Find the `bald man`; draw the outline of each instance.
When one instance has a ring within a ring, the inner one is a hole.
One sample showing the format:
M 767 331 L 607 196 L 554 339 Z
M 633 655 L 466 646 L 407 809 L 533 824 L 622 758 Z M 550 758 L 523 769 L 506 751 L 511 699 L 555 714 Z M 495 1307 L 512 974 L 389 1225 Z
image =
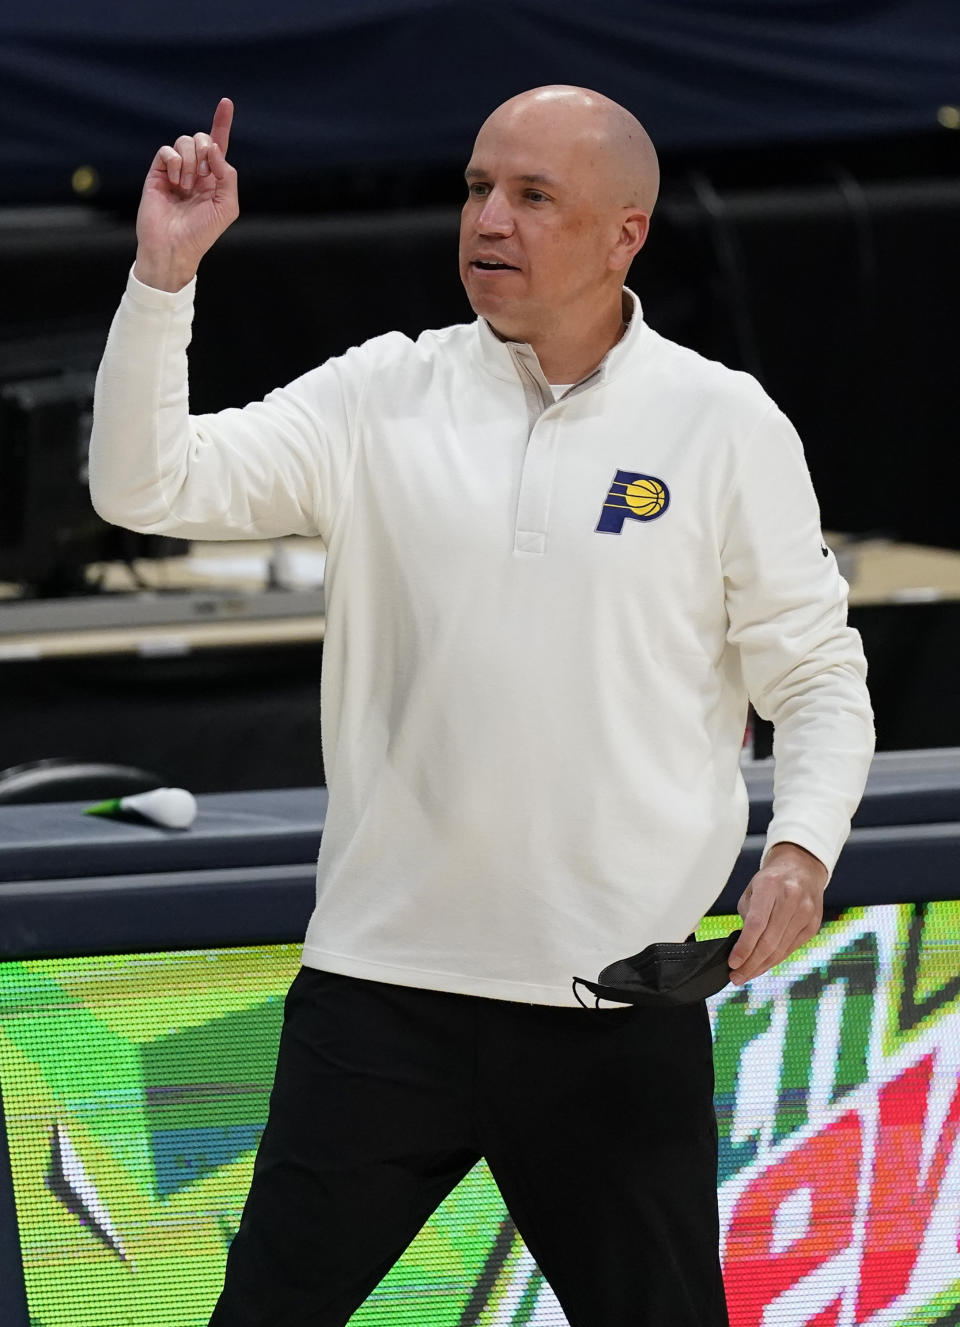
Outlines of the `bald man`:
M 190 416 L 185 363 L 200 258 L 237 214 L 236 176 L 226 157 L 233 106 L 221 101 L 211 129 L 159 149 L 143 188 L 136 260 L 99 372 L 90 467 L 93 501 L 104 518 L 137 530 L 201 539 L 321 535 L 328 549 L 322 711 L 329 804 L 302 967 L 287 996 L 276 1078 L 247 1203 L 211 1323 L 218 1327 L 333 1327 L 348 1321 L 445 1196 L 482 1156 L 572 1327 L 718 1327 L 728 1323 L 719 1260 L 711 1033 L 703 1000 L 675 1007 L 578 1004 L 570 982 L 652 942 L 686 938 L 723 887 L 744 840 L 747 801 L 738 761 L 748 699 L 776 724 L 777 794 L 762 864 L 739 903 L 744 926 L 729 961 L 737 985 L 766 971 L 818 931 L 824 892 L 864 784 L 874 740 L 860 639 L 846 624 L 846 586 L 820 536 L 819 513 L 796 433 L 757 383 L 659 337 L 623 280 L 646 236 L 659 185 L 656 155 L 644 130 L 625 109 L 586 89 L 547 86 L 510 99 L 483 123 L 467 168 L 459 270 L 477 320 L 410 339 L 394 331 L 352 349 L 242 410 Z

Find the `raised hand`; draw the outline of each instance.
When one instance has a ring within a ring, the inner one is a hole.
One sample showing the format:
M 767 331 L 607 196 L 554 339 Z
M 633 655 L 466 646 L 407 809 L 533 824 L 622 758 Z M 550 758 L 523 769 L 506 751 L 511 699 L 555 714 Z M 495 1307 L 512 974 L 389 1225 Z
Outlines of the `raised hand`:
M 204 254 L 239 215 L 236 170 L 225 160 L 235 107 L 227 97 L 218 103 L 209 134 L 181 135 L 173 146 L 165 145 L 158 150 L 144 183 L 137 219 L 138 248 L 134 274 L 142 283 L 170 291 L 179 290 L 193 278 Z

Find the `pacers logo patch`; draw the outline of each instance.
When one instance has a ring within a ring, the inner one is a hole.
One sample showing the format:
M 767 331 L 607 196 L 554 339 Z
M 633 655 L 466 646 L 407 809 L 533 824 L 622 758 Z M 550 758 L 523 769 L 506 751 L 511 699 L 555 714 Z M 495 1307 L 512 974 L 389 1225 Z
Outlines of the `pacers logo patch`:
M 625 520 L 650 521 L 662 515 L 666 510 L 670 501 L 669 491 L 664 481 L 650 475 L 618 470 L 604 500 L 596 532 L 620 534 Z

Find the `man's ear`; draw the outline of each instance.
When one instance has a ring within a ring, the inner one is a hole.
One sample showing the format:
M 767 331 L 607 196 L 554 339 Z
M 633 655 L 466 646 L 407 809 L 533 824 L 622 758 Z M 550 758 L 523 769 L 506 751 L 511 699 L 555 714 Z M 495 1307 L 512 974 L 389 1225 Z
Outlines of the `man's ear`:
M 649 233 L 650 215 L 641 211 L 632 211 L 622 218 L 617 242 L 611 254 L 610 265 L 613 270 L 626 270 L 630 265 L 637 252 L 643 247 Z

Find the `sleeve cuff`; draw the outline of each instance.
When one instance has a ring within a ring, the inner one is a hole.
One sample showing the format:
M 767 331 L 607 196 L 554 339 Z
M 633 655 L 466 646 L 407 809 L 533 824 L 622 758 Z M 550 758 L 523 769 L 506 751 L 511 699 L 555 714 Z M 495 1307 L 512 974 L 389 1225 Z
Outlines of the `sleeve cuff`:
M 771 822 L 766 838 L 761 859 L 761 868 L 770 850 L 777 843 L 790 843 L 798 845 L 817 858 L 827 869 L 827 886 L 832 877 L 840 849 L 829 846 L 806 828 L 797 825 L 789 826 L 776 826 Z
M 192 307 L 196 285 L 196 276 L 185 286 L 177 292 L 164 291 L 140 282 L 133 274 L 133 265 L 128 274 L 126 290 L 127 295 L 133 302 L 141 307 L 165 311 L 177 311 Z

